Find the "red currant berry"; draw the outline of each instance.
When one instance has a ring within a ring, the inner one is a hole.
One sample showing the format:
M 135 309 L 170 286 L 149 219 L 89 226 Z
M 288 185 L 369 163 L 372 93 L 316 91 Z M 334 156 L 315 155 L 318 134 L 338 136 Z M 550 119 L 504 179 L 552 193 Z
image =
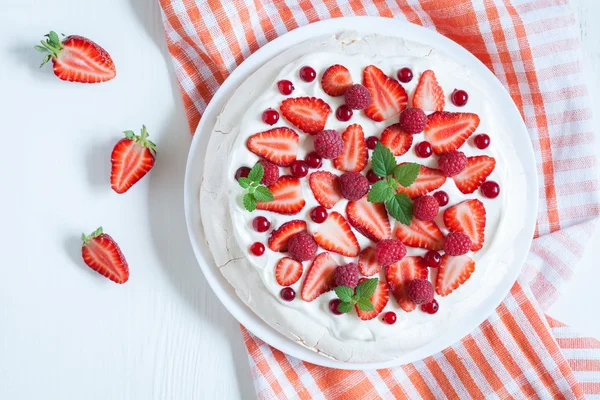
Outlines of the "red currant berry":
M 367 138 L 366 143 L 368 148 L 372 150 L 375 149 L 376 146 L 379 141 L 379 139 L 375 136 L 371 136 Z
M 482 150 L 487 148 L 490 144 L 490 137 L 486 134 L 480 134 L 475 136 L 474 141 L 475 144 L 478 149 Z
M 468 100 L 468 96 L 467 92 L 463 90 L 455 89 L 452 94 L 451 97 L 452 103 L 457 106 L 460 107 L 464 106 L 466 104 Z
M 290 301 L 294 300 L 296 295 L 295 290 L 290 287 L 285 287 L 280 291 L 280 295 L 282 299 L 289 302 Z
M 435 251 L 431 250 L 432 251 L 429 251 L 425 254 L 424 259 L 426 265 L 431 268 L 436 268 L 440 266 L 441 262 L 441 257 L 439 253 Z
M 262 121 L 267 124 L 269 125 L 273 125 L 278 122 L 279 118 L 279 113 L 275 110 L 270 108 L 266 110 L 265 110 L 262 115 Z
M 340 315 L 343 313 L 338 310 L 338 307 L 341 302 L 339 299 L 334 299 L 329 302 L 329 308 L 332 313 L 336 315 Z
M 305 177 L 308 173 L 308 166 L 304 161 L 300 160 L 295 160 L 290 166 L 290 171 L 293 176 L 297 178 L 300 178 Z
M 481 191 L 484 196 L 488 198 L 492 199 L 496 198 L 499 194 L 500 192 L 500 188 L 499 184 L 493 181 L 485 181 L 481 186 Z
M 259 256 L 263 255 L 265 250 L 265 246 L 261 243 L 259 242 L 255 242 L 250 246 L 250 250 L 254 255 Z
M 403 83 L 407 83 L 411 81 L 413 77 L 413 73 L 411 69 L 406 67 L 404 67 L 399 70 L 397 74 L 398 80 Z
M 439 305 L 438 303 L 435 299 L 428 303 L 421 305 L 421 310 L 429 314 L 434 314 L 438 311 L 439 307 Z
M 251 169 L 247 167 L 241 167 L 237 169 L 235 175 L 235 180 L 237 181 L 240 177 L 244 177 L 244 178 L 248 177 L 249 174 Z
M 300 77 L 303 81 L 308 82 L 312 82 L 316 77 L 316 73 L 314 69 L 309 66 L 305 66 L 300 69 L 299 74 Z
M 277 84 L 278 89 L 282 95 L 290 95 L 293 91 L 295 89 L 291 81 L 287 80 L 279 80 Z
M 322 158 L 315 152 L 311 152 L 306 156 L 305 161 L 305 162 L 309 167 L 314 169 L 319 168 L 322 166 Z
M 252 224 L 254 229 L 258 232 L 264 232 L 268 230 L 270 226 L 270 222 L 266 218 L 262 216 L 259 216 L 254 218 Z
M 449 197 L 447 193 L 443 191 L 438 191 L 433 194 L 433 196 L 438 202 L 440 207 L 442 207 L 446 206 L 449 202 Z
M 310 216 L 313 221 L 317 223 L 321 223 L 325 221 L 328 217 L 328 213 L 325 207 L 321 206 L 317 206 L 311 210 Z
M 395 312 L 391 311 L 387 312 L 386 312 L 383 317 L 384 322 L 390 325 L 393 325 L 396 321 L 397 317 Z
M 345 105 L 341 105 L 336 111 L 336 118 L 340 121 L 345 122 L 351 119 L 353 112 L 349 107 Z
M 425 158 L 427 158 L 431 156 L 433 151 L 431 146 L 429 142 L 424 141 L 419 143 L 415 146 L 415 151 L 418 157 Z
M 373 184 L 383 179 L 383 178 L 377 175 L 371 170 L 369 170 L 366 175 L 367 178 L 370 183 Z

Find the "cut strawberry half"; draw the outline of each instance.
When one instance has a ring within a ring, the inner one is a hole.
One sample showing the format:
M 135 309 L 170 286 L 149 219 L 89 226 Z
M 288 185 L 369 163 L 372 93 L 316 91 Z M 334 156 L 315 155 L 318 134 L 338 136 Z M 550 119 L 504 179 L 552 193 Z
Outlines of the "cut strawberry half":
M 309 177 L 309 184 L 315 198 L 319 204 L 328 209 L 331 209 L 342 198 L 340 190 L 338 176 L 328 171 L 318 171 L 312 173 Z
M 266 159 L 279 166 L 288 166 L 296 160 L 298 148 L 299 138 L 298 134 L 291 129 L 285 127 L 281 127 L 258 133 L 249 137 L 247 141 L 247 146 L 250 151 L 257 155 Z
M 272 251 L 279 252 L 287 252 L 287 245 L 289 238 L 300 232 L 307 230 L 307 223 L 303 220 L 293 220 L 287 222 L 283 224 L 277 229 L 271 232 L 268 241 L 268 246 Z
M 344 143 L 344 148 L 341 154 L 333 160 L 334 167 L 342 171 L 351 172 L 359 172 L 363 170 L 367 164 L 368 160 L 368 151 L 362 127 L 356 123 L 348 126 L 341 136 Z
M 438 273 L 436 283 L 436 293 L 441 296 L 446 296 L 451 293 L 467 281 L 475 270 L 475 262 L 466 255 L 453 257 L 446 254 L 442 257 L 442 261 Z
M 415 181 L 408 187 L 398 186 L 398 192 L 407 194 L 412 200 L 433 191 L 441 187 L 445 183 L 447 178 L 441 170 L 431 168 L 421 165 L 419 173 Z
M 384 74 L 380 69 L 373 65 L 366 67 L 363 73 L 363 85 L 369 90 L 372 100 L 370 105 L 364 110 L 366 115 L 371 119 L 378 122 L 383 121 L 396 115 L 405 109 L 408 101 L 408 97 L 405 90 L 400 83 Z
M 331 212 L 325 222 L 320 225 L 313 235 L 315 240 L 320 246 L 326 250 L 350 257 L 355 257 L 359 254 L 360 250 L 359 244 L 350 226 L 344 217 L 337 212 Z
M 282 286 L 289 286 L 295 284 L 300 278 L 302 274 L 303 270 L 303 264 L 293 259 L 288 257 L 283 257 L 277 264 L 275 270 L 275 278 L 278 284 Z
M 447 209 L 444 213 L 444 222 L 447 228 L 453 232 L 463 232 L 468 235 L 472 242 L 471 251 L 475 252 L 480 250 L 483 246 L 485 238 L 486 212 L 484 205 L 479 199 L 472 199 L 460 203 Z
M 423 221 L 413 218 L 409 226 L 399 223 L 396 224 L 394 234 L 399 240 L 407 246 L 420 248 L 438 251 L 442 250 L 444 241 L 444 235 L 440 229 L 434 221 Z
M 443 90 L 439 84 L 432 70 L 426 70 L 421 75 L 413 96 L 413 107 L 420 108 L 425 111 L 443 111 L 445 104 L 445 98 Z
M 322 294 L 335 288 L 334 271 L 338 266 L 329 253 L 325 252 L 316 256 L 309 269 L 302 285 L 301 294 L 301 298 L 308 303 L 312 301 Z
M 386 279 L 391 291 L 402 309 L 407 312 L 411 312 L 416 308 L 416 304 L 409 300 L 407 293 L 408 284 L 415 279 L 428 279 L 428 269 L 423 258 L 416 256 L 408 256 L 397 262 L 386 267 Z
M 324 129 L 328 117 L 331 112 L 331 108 L 326 102 L 321 99 L 313 97 L 299 97 L 297 98 L 290 98 L 286 99 L 281 103 L 280 108 L 282 115 L 291 123 L 302 131 L 311 135 L 315 135 Z
M 331 96 L 337 97 L 343 95 L 348 87 L 350 87 L 353 83 L 351 75 L 347 68 L 338 64 L 336 64 L 329 67 L 324 73 L 321 80 L 321 84 L 324 92 Z
M 478 114 L 469 113 L 447 112 L 433 112 L 428 116 L 427 123 L 424 133 L 425 140 L 430 143 L 435 154 L 440 155 L 440 154 L 452 152 L 460 148 L 475 131 L 479 125 L 480 120 Z
M 148 139 L 148 133 L 145 126 L 142 126 L 142 130 L 139 136 L 132 131 L 124 131 L 125 138 L 121 139 L 115 146 L 111 155 L 111 187 L 115 192 L 120 194 L 124 193 L 128 190 L 151 170 L 155 162 L 156 156 L 156 145 Z
M 399 123 L 397 123 L 387 127 L 382 133 L 381 140 L 382 144 L 390 149 L 395 156 L 399 156 L 403 155 L 408 152 L 412 145 L 413 141 L 413 135 L 410 134 L 401 129 Z
M 262 210 L 270 211 L 281 214 L 290 215 L 296 214 L 302 210 L 306 203 L 303 197 L 301 184 L 299 179 L 291 176 L 283 176 L 278 179 L 278 181 L 268 187 L 274 196 L 274 200 L 267 202 L 257 202 L 256 208 Z
M 481 185 L 494 170 L 496 162 L 493 157 L 482 155 L 483 156 L 468 157 L 465 169 L 460 173 L 453 177 L 455 183 L 458 189 L 464 194 L 470 194 L 477 190 Z
M 373 295 L 370 299 L 375 309 L 371 311 L 363 311 L 358 308 L 358 305 L 355 305 L 356 310 L 358 315 L 361 320 L 370 320 L 378 316 L 384 309 L 388 302 L 389 296 L 389 292 L 388 285 L 384 282 L 380 280 L 376 289 Z M 366 278 L 359 279 L 359 284 L 366 280 Z
M 381 270 L 381 266 L 377 261 L 376 252 L 374 247 L 367 247 L 361 251 L 359 256 L 358 265 L 359 271 L 362 275 L 367 276 L 371 276 L 376 274 Z
M 82 234 L 83 245 L 82 246 L 82 256 L 85 263 L 92 269 L 116 283 L 121 284 L 127 282 L 129 275 L 129 271 L 127 262 L 119 247 L 112 237 L 104 233 L 101 227 L 88 236 Z
M 390 238 L 391 234 L 391 228 L 386 209 L 384 203 L 376 203 L 368 202 L 366 196 L 356 201 L 348 201 L 346 208 L 346 213 L 348 218 L 348 222 L 357 230 L 366 237 L 378 243 L 380 240 Z

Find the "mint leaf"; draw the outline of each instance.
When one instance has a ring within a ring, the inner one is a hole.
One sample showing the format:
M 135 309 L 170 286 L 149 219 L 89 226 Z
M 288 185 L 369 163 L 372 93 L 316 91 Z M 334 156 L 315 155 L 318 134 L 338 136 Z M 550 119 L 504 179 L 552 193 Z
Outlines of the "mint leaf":
M 353 309 L 352 304 L 351 304 L 347 302 L 342 302 L 338 305 L 337 309 L 339 312 L 346 313 L 350 312 Z
M 416 163 L 407 163 L 396 166 L 393 173 L 398 183 L 404 187 L 409 187 L 416 179 L 419 173 L 420 169 L 420 165 Z
M 243 196 L 243 203 L 244 207 L 247 211 L 251 212 L 255 210 L 257 202 L 254 196 L 254 195 L 248 193 Z
M 407 195 L 403 193 L 399 193 L 392 198 L 385 202 L 387 210 L 393 218 L 408 226 L 411 224 L 413 211 L 413 204 L 411 199 Z
M 344 302 L 349 303 L 352 301 L 352 297 L 354 293 L 353 289 L 347 286 L 339 286 L 334 289 L 336 294 L 341 301 Z
M 358 302 L 364 299 L 370 299 L 373 295 L 378 285 L 378 278 L 372 278 L 365 281 L 358 285 L 356 289 L 356 293 L 359 298 Z
M 375 203 L 381 203 L 386 201 L 394 195 L 394 191 L 386 180 L 382 180 L 375 183 L 371 188 L 368 194 L 367 201 Z
M 375 174 L 381 177 L 385 177 L 392 174 L 396 166 L 396 161 L 394 156 L 392 152 L 385 146 L 379 142 L 378 142 L 373 152 L 372 159 L 372 169 Z
M 398 183 L 394 178 L 390 177 L 388 178 L 387 179 L 388 183 L 390 187 L 392 187 L 396 192 L 398 189 Z
M 264 168 L 261 163 L 256 163 L 249 173 L 248 178 L 249 179 L 253 182 L 257 182 L 257 183 L 261 181 L 264 175 Z
M 247 188 L 251 185 L 252 181 L 248 178 L 246 177 L 242 177 L 238 178 L 238 180 L 239 185 L 243 188 Z
M 263 186 L 258 186 L 254 191 L 254 196 L 257 201 L 268 202 L 272 201 L 274 200 L 274 196 L 273 194 L 267 187 Z
M 372 302 L 367 298 L 361 298 L 357 304 L 358 308 L 363 311 L 372 311 L 374 310 L 374 306 Z

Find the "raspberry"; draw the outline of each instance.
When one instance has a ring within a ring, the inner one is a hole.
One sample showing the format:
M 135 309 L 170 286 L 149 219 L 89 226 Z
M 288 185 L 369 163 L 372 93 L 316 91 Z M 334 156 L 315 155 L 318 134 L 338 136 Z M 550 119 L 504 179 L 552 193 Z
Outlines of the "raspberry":
M 458 256 L 466 254 L 470 249 L 472 245 L 472 242 L 468 235 L 462 232 L 450 232 L 446 237 L 444 241 L 444 249 L 445 253 L 451 256 Z
M 405 256 L 407 252 L 405 245 L 401 241 L 394 239 L 385 239 L 380 241 L 377 245 L 376 252 L 376 258 L 378 263 L 383 267 L 387 266 L 401 260 Z
M 399 119 L 400 127 L 406 132 L 412 134 L 416 134 L 421 132 L 425 129 L 427 122 L 427 117 L 425 113 L 422 109 L 418 108 L 408 108 L 401 113 Z
M 349 200 L 358 200 L 368 193 L 369 189 L 369 182 L 367 178 L 363 175 L 357 172 L 346 172 L 339 177 L 340 190 L 343 197 Z
M 335 270 L 334 275 L 335 286 L 345 286 L 349 287 L 353 289 L 357 286 L 359 279 L 359 274 L 358 265 L 355 263 L 350 263 L 342 266 L 338 266 Z
M 413 216 L 418 219 L 422 221 L 430 221 L 434 219 L 437 215 L 439 210 L 439 204 L 438 200 L 434 197 L 429 195 L 424 195 L 414 200 L 413 205 Z
M 323 158 L 330 159 L 336 158 L 338 156 L 342 153 L 344 146 L 343 140 L 338 132 L 334 130 L 323 130 L 317 134 L 314 141 L 314 145 L 316 153 Z
M 408 284 L 407 289 L 407 295 L 409 300 L 416 304 L 423 304 L 430 303 L 434 298 L 434 289 L 432 285 L 429 280 L 423 279 L 414 279 Z
M 444 154 L 439 157 L 438 162 L 438 166 L 443 172 L 445 176 L 450 177 L 457 175 L 465 169 L 467 161 L 466 155 L 462 152 L 458 151 L 453 152 Z
M 360 84 L 354 84 L 347 89 L 345 93 L 345 103 L 350 109 L 357 110 L 361 110 L 366 108 L 370 105 L 372 100 L 371 95 L 367 88 Z
M 262 177 L 261 183 L 267 186 L 273 184 L 278 180 L 279 176 L 279 168 L 273 163 L 264 159 L 257 161 L 263 166 L 264 172 L 263 179 Z
M 310 233 L 305 231 L 297 233 L 288 240 L 288 248 L 289 256 L 299 262 L 308 260 L 312 259 L 316 255 L 317 249 L 317 244 Z

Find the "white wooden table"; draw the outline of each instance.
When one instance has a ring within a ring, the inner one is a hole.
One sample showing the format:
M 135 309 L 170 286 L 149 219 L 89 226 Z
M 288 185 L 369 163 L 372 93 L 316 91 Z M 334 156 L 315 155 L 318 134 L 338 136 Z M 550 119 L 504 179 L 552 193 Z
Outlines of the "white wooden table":
M 197 266 L 188 241 L 183 214 L 182 186 L 186 155 L 191 140 L 178 87 L 167 53 L 158 3 L 150 0 L 108 0 L 100 1 L 60 0 L 0 0 L 0 111 L 2 126 L 0 152 L 1 188 L 0 249 L 0 399 L 184 399 L 203 398 L 230 399 L 255 397 L 244 347 L 237 324 L 211 292 Z M 51 28 L 60 32 L 85 34 L 107 48 L 116 62 L 119 79 L 100 85 L 90 86 L 64 83 L 53 77 L 50 66 L 40 71 L 37 67 L 42 57 L 31 48 Z M 160 148 L 158 162 L 151 174 L 126 194 L 120 197 L 109 190 L 109 151 L 125 129 L 139 129 L 144 122 Z M 600 320 L 591 321 L 578 302 L 600 302 L 597 286 L 600 276 L 594 252 L 600 245 L 600 232 L 596 234 L 574 279 L 552 311 L 553 315 L 600 338 Z M 117 239 L 126 254 L 131 268 L 131 280 L 120 287 L 98 276 L 82 264 L 79 253 L 81 232 L 91 233 L 100 224 Z M 593 0 L 577 0 L 585 52 L 584 65 L 589 73 L 591 94 L 599 97 L 600 31 L 600 3 Z

